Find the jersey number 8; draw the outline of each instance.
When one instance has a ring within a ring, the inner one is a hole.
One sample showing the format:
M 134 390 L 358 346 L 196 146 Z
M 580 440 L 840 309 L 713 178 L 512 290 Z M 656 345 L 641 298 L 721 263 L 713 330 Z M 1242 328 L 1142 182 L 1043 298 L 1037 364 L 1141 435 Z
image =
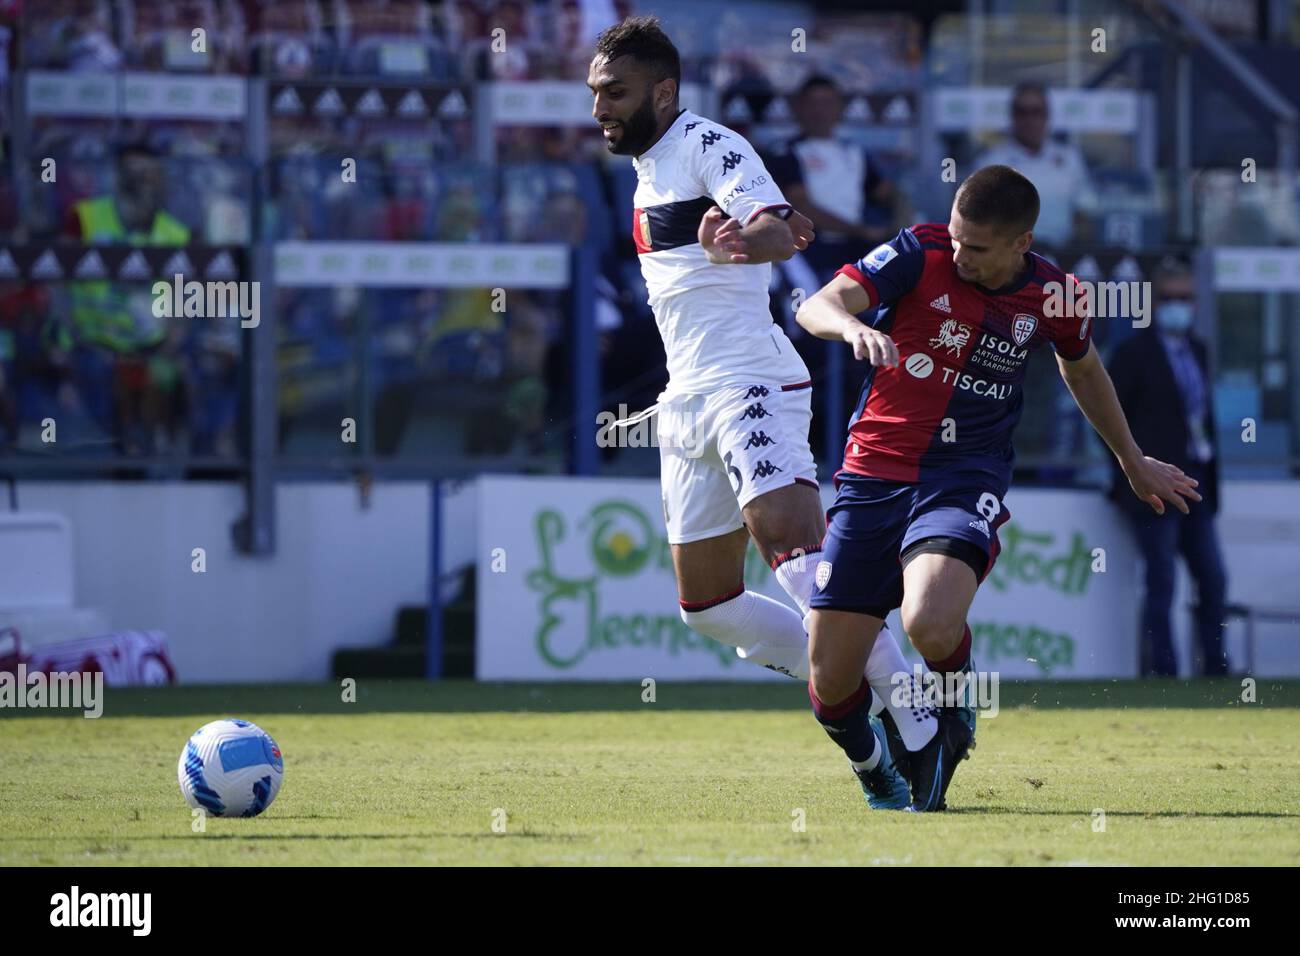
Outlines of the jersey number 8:
M 993 522 L 1002 509 L 999 499 L 993 493 L 985 492 L 980 497 L 977 504 L 977 509 L 982 516 L 987 520 Z

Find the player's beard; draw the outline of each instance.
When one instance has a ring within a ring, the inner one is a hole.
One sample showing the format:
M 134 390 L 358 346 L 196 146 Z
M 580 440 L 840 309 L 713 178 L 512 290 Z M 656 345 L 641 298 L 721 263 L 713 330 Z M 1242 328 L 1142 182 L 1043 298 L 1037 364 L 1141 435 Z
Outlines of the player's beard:
M 646 95 L 642 103 L 629 118 L 622 121 L 622 134 L 616 142 L 607 142 L 607 148 L 610 153 L 617 155 L 639 155 L 649 148 L 654 138 L 657 126 L 652 96 Z

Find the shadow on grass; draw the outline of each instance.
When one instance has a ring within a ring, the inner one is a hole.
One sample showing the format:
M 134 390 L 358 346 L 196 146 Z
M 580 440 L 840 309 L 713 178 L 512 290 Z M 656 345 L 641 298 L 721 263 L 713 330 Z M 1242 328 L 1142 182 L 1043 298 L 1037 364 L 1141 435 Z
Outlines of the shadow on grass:
M 562 842 L 591 842 L 596 838 L 592 835 L 525 831 L 507 831 L 503 833 L 428 832 L 396 834 L 354 833 L 315 834 L 241 833 L 169 834 L 129 836 L 114 836 L 112 844 L 104 843 L 103 848 L 92 851 L 103 854 L 128 850 L 131 844 L 160 841 L 280 841 L 426 840 L 435 839 L 486 840 L 535 839 Z M 60 842 L 89 843 L 110 838 L 71 834 L 42 836 L 40 842 L 56 843 Z M 33 842 L 33 837 L 0 836 L 0 844 L 10 843 Z
M 358 680 L 355 703 L 344 703 L 339 683 L 212 685 L 185 685 L 174 687 L 105 689 L 103 718 L 188 716 L 212 719 L 223 715 L 253 717 L 263 714 L 348 715 L 375 713 L 574 713 L 604 711 L 654 713 L 665 711 L 808 710 L 806 686 L 799 682 L 657 682 L 654 703 L 643 702 L 642 681 L 571 683 L 481 683 L 464 680 L 426 681 Z M 1024 707 L 1051 709 L 1275 708 L 1300 706 L 1300 680 L 1259 680 L 1255 692 L 1258 703 L 1242 704 L 1240 678 L 1190 680 L 1149 680 L 1045 682 L 1001 681 L 999 705 L 1003 711 Z M 80 717 L 79 711 L 0 708 L 0 718 Z
M 1281 812 L 1242 811 L 1205 812 L 1192 810 L 1184 811 L 1171 810 L 1154 812 L 1142 811 L 1108 811 L 1104 812 L 1107 818 L 1115 818 L 1234 819 L 1242 818 L 1293 819 L 1300 818 L 1300 814 Z M 1092 808 L 1075 810 L 1059 809 L 1022 809 L 995 806 L 983 807 L 948 807 L 941 815 L 949 814 L 979 816 L 994 815 L 1037 816 L 1062 816 L 1089 819 L 1093 812 Z

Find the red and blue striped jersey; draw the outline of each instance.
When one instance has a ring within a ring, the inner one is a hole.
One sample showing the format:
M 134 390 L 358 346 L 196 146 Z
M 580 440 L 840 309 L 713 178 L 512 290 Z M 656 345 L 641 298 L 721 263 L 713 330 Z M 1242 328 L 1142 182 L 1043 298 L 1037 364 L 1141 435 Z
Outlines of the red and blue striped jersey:
M 926 223 L 910 227 L 837 273 L 849 276 L 867 289 L 877 310 L 868 324 L 893 338 L 901 358 L 898 367 L 869 367 L 850 421 L 843 472 L 906 482 L 926 480 L 956 471 L 982 470 L 997 475 L 1004 488 L 1009 481 L 1014 454 L 1011 435 L 1021 416 L 1026 362 L 1031 352 L 1049 343 L 1066 360 L 1082 359 L 1090 348 L 1090 320 L 1077 309 L 1048 307 L 1049 292 L 1064 290 L 1071 278 L 1036 253 L 1026 253 L 1028 270 L 1012 284 L 994 291 L 960 278 L 953 261 L 953 249 L 946 224 Z

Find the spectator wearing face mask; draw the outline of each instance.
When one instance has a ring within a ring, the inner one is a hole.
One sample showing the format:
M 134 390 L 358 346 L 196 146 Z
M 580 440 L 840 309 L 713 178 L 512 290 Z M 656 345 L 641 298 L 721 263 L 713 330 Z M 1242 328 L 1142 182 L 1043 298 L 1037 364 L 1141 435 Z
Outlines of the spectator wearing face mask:
M 1197 587 L 1196 635 L 1203 654 L 1205 676 L 1222 675 L 1229 671 L 1222 643 L 1226 598 L 1226 576 L 1215 521 L 1218 504 L 1218 461 L 1212 404 L 1212 383 L 1205 344 L 1194 334 L 1194 279 L 1186 263 L 1170 258 L 1163 261 L 1153 276 L 1155 306 L 1153 326 L 1139 331 L 1116 349 L 1109 364 L 1110 374 L 1137 444 L 1150 456 L 1171 463 L 1198 480 L 1203 501 L 1190 504 L 1190 515 L 1168 507 L 1160 516 L 1128 492 L 1122 475 L 1116 470 L 1113 498 L 1131 524 L 1145 564 L 1145 593 L 1142 617 L 1144 674 L 1176 677 L 1177 663 L 1172 642 L 1171 617 L 1178 555 L 1184 559 Z

